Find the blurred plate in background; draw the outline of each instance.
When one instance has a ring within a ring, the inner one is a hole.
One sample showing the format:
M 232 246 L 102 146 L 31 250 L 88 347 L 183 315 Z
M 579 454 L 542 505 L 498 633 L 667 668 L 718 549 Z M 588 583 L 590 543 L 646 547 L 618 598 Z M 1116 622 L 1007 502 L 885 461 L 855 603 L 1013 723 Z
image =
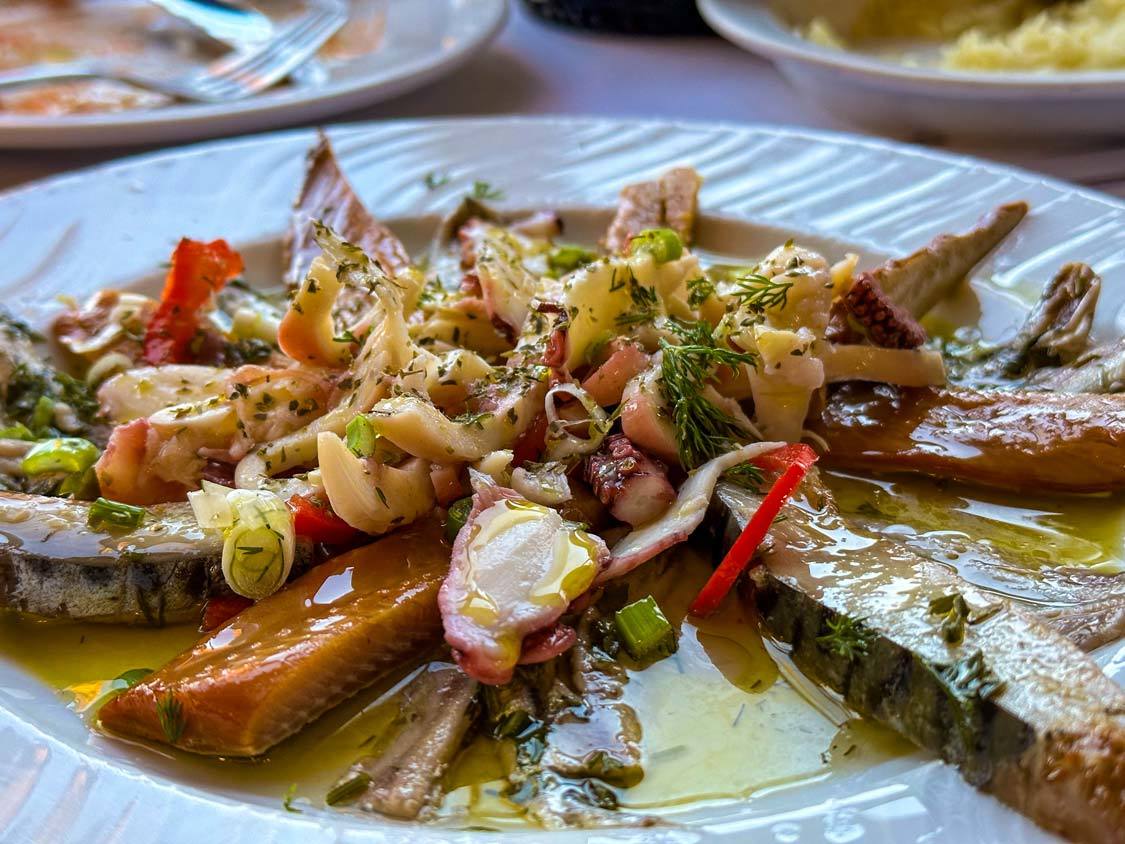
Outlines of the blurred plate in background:
M 698 0 L 698 8 L 709 25 L 735 44 L 770 59 L 798 91 L 841 120 L 874 131 L 899 136 L 908 133 L 929 139 L 987 139 L 1019 141 L 1120 136 L 1125 129 L 1125 70 L 1070 72 L 957 72 L 922 65 L 911 66 L 857 50 L 832 49 L 799 37 L 794 28 L 833 10 L 842 14 L 855 6 L 856 2 L 826 3 L 821 0 L 788 0 L 784 3 L 767 0 Z
M 452 71 L 490 41 L 502 28 L 507 12 L 507 0 L 354 0 L 352 18 L 321 52 L 315 66 L 307 66 L 288 83 L 246 100 L 225 104 L 166 103 L 159 96 L 137 91 L 138 107 L 88 111 L 65 114 L 67 93 L 46 102 L 38 114 L 6 96 L 0 104 L 0 148 L 50 148 L 104 146 L 182 141 L 314 121 L 402 94 Z M 163 47 L 170 60 L 214 57 L 214 42 L 193 50 L 185 46 L 184 28 L 171 26 L 171 19 L 139 0 L 87 0 L 77 4 L 79 15 L 89 15 L 88 32 L 102 20 L 123 42 L 110 48 L 120 53 L 138 33 L 150 39 L 153 52 Z M 28 50 L 29 35 L 17 31 L 14 15 L 25 7 L 36 13 L 33 3 L 11 3 L 0 20 L 0 62 L 28 63 L 43 60 Z M 111 98 L 117 95 L 108 85 L 98 88 L 90 99 Z M 54 41 L 63 36 L 45 26 L 42 41 Z M 105 49 L 108 41 L 95 37 L 86 39 Z M 273 11 L 271 3 L 262 3 L 262 10 Z

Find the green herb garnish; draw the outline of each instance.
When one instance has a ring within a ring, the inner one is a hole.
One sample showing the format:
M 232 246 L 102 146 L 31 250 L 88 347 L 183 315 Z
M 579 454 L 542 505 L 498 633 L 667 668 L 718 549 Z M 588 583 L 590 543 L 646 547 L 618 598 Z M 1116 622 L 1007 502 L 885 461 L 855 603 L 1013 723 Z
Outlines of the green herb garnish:
M 472 198 L 480 200 L 499 200 L 504 198 L 505 193 L 501 190 L 496 188 L 486 181 L 476 179 L 473 183 L 470 195 Z
M 817 637 L 816 641 L 825 650 L 849 660 L 868 654 L 872 635 L 863 624 L 863 619 L 853 619 L 844 615 L 837 615 L 827 621 L 828 632 Z
M 174 744 L 180 739 L 185 728 L 185 719 L 181 702 L 177 699 L 172 691 L 167 691 L 156 703 L 156 712 L 159 724 L 168 742 Z
M 750 272 L 735 277 L 736 288 L 730 294 L 738 300 L 742 306 L 753 311 L 763 311 L 769 308 L 785 308 L 788 294 L 794 283 L 778 277 L 771 279 L 757 273 Z
M 743 463 L 726 470 L 722 475 L 722 479 L 752 491 L 758 491 L 764 482 L 762 471 L 751 463 Z
M 429 171 L 424 178 L 424 183 L 427 189 L 434 190 L 446 184 L 450 181 L 450 176 L 443 174 L 439 174 L 433 171 Z
M 702 306 L 706 300 L 714 294 L 716 289 L 714 283 L 708 278 L 703 275 L 687 281 L 687 285 L 689 292 L 688 303 L 690 307 L 696 309 Z
M 708 344 L 690 343 L 675 345 L 662 339 L 661 389 L 670 409 L 677 440 L 677 448 L 682 464 L 689 470 L 730 449 L 747 434 L 735 420 L 702 394 L 704 387 L 721 365 L 735 368 L 742 364 L 754 364 L 754 355 L 715 346 L 708 335 Z

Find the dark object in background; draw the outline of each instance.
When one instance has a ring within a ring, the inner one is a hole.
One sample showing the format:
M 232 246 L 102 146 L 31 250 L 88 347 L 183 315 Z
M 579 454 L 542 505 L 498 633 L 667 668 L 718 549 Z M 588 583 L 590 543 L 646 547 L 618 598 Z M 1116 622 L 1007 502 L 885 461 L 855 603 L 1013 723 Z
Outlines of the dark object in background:
M 535 14 L 550 21 L 585 29 L 634 34 L 665 35 L 704 35 L 712 33 L 698 13 L 694 0 L 524 0 L 525 5 Z

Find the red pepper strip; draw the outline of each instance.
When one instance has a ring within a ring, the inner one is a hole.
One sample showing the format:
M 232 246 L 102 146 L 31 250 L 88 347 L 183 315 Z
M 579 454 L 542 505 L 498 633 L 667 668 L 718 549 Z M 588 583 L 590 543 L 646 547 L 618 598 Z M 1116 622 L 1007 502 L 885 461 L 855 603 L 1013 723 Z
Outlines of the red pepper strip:
M 792 443 L 784 446 L 753 459 L 751 463 L 766 472 L 780 474 L 793 464 L 803 465 L 807 470 L 816 462 L 817 456 L 815 452 L 810 446 L 799 443 Z
M 312 497 L 294 494 L 287 503 L 294 516 L 294 530 L 297 535 L 314 541 L 334 545 L 347 544 L 360 536 L 361 532 L 351 526 L 333 512 L 330 506 Z
M 143 343 L 143 355 L 146 362 L 152 365 L 191 362 L 190 346 L 198 330 L 198 313 L 211 297 L 243 271 L 243 260 L 223 239 L 207 243 L 184 238 L 178 244 L 172 256 L 160 302 L 147 327 Z
M 762 468 L 771 468 L 782 459 L 781 452 L 787 452 L 788 464 L 767 494 L 736 541 L 695 599 L 690 608 L 691 615 L 705 617 L 715 611 L 743 571 L 747 568 L 759 546 L 767 534 L 775 518 L 801 482 L 818 455 L 809 447 L 800 444 L 787 446 L 751 461 Z
M 229 596 L 213 596 L 208 599 L 205 606 L 200 632 L 207 632 L 217 628 L 254 603 L 251 599 L 237 595 Z

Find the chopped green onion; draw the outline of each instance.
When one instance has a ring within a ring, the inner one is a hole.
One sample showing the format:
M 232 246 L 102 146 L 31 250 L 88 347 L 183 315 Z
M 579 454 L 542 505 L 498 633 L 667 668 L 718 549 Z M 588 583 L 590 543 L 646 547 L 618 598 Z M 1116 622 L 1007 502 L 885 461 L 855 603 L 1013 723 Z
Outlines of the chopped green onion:
M 256 600 L 266 597 L 279 589 L 289 577 L 295 555 L 296 541 L 292 513 L 278 495 L 266 490 L 234 490 L 227 494 L 235 520 L 224 536 L 222 567 L 224 578 L 235 593 Z
M 10 426 L 0 428 L 0 439 L 11 439 L 29 441 L 35 440 L 36 438 L 32 431 L 25 425 L 18 422 Z
M 624 607 L 615 613 L 615 622 L 623 643 L 630 654 L 636 659 L 643 659 L 655 654 L 661 657 L 671 655 L 676 649 L 675 631 L 651 595 Z
M 472 496 L 457 500 L 449 507 L 445 525 L 445 537 L 452 544 L 467 520 L 472 508 Z
M 683 251 L 683 245 L 678 233 L 666 227 L 642 230 L 629 241 L 629 255 L 635 255 L 641 252 L 648 252 L 658 264 L 680 259 Z
M 90 505 L 87 522 L 90 527 L 95 529 L 107 526 L 123 528 L 138 528 L 142 523 L 146 512 L 144 508 L 110 500 L 100 497 Z
M 24 458 L 21 465 L 24 472 L 29 475 L 36 475 L 48 473 L 70 473 L 83 472 L 97 461 L 99 454 L 97 447 L 87 440 L 79 438 L 53 438 L 39 443 L 30 450 Z
M 369 457 L 374 454 L 378 437 L 372 424 L 367 418 L 361 415 L 357 415 L 347 425 L 345 430 L 347 447 L 355 454 L 360 457 Z
M 372 781 L 370 775 L 363 772 L 357 772 L 337 784 L 326 794 L 325 801 L 327 805 L 334 805 L 352 800 L 361 795 Z
M 29 420 L 31 429 L 35 431 L 42 431 L 49 428 L 54 419 L 55 401 L 45 396 L 40 396 L 33 409 Z
M 581 247 L 569 245 L 555 247 L 547 256 L 547 263 L 550 270 L 557 275 L 562 275 L 572 271 L 583 265 L 596 260 L 598 256 L 594 253 Z

